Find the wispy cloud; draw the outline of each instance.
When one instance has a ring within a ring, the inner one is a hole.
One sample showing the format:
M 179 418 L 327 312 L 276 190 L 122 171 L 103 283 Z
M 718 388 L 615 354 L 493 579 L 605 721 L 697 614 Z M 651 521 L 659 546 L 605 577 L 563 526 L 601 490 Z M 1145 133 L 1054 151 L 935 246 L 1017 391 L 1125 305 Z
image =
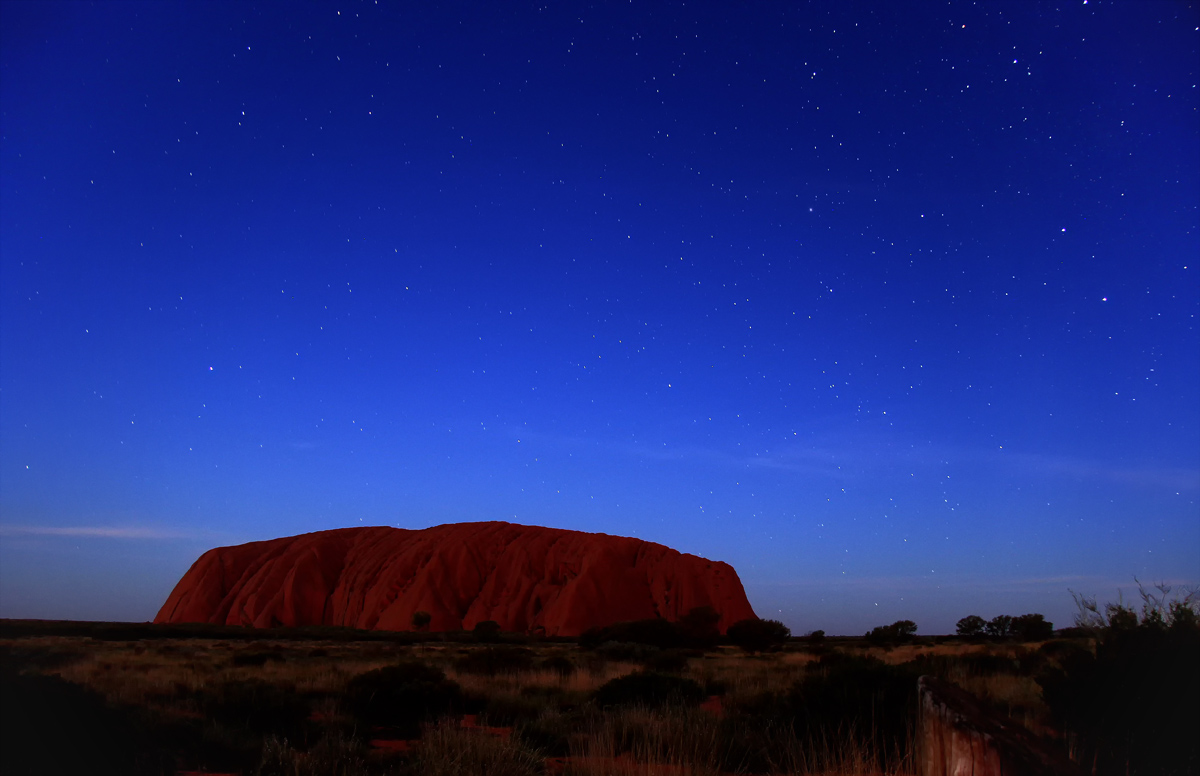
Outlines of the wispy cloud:
M 102 526 L 36 526 L 0 525 L 0 537 L 42 536 L 53 537 L 130 539 L 156 540 L 194 538 L 195 534 L 176 530 L 140 527 Z
M 1133 467 L 1119 466 L 1065 456 L 1021 453 L 1012 453 L 1007 456 L 992 455 L 997 460 L 1006 460 L 1010 465 L 1023 470 L 1083 479 L 1100 479 L 1125 483 L 1138 486 L 1165 487 L 1180 490 L 1192 490 L 1200 488 L 1200 471 L 1174 467 Z
M 1189 491 L 1200 489 L 1200 470 L 1183 467 L 1093 460 L 1055 453 L 1036 453 L 941 444 L 934 442 L 915 444 L 886 432 L 865 432 L 854 429 L 825 430 L 803 441 L 747 442 L 744 447 L 720 449 L 685 443 L 676 445 L 663 438 L 652 441 L 620 439 L 602 435 L 590 437 L 555 434 L 522 427 L 512 427 L 507 430 L 523 439 L 566 448 L 601 451 L 648 461 L 687 463 L 729 469 L 769 469 L 807 476 L 840 479 L 862 476 L 883 476 L 888 473 L 939 470 L 947 466 L 961 464 L 1033 478 L 1091 480 L 1144 488 Z

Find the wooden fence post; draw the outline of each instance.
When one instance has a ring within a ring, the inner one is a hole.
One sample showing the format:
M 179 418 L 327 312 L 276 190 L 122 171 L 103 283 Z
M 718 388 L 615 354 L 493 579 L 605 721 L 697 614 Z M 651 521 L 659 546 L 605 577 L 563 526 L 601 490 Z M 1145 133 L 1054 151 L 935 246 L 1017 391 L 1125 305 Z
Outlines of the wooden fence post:
M 985 708 L 973 696 L 954 686 L 930 676 L 921 676 L 919 680 L 918 776 L 1082 776 L 1083 770 L 1047 746 L 1022 726 Z

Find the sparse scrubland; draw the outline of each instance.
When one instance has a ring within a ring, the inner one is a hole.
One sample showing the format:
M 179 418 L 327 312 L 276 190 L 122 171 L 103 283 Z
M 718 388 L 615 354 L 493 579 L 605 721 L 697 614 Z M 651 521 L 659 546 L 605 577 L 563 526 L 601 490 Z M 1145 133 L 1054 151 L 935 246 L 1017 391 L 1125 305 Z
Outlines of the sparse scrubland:
M 102 625 L 55 628 L 50 624 L 4 623 L 0 630 L 3 681 L 1 770 L 5 773 L 96 773 L 163 774 L 193 772 L 277 775 L 457 774 L 915 774 L 916 678 L 927 673 L 949 681 L 1043 737 L 1096 774 L 1196 774 L 1200 647 L 1194 597 L 1171 604 L 1164 593 L 1146 599 L 1140 612 L 1120 604 L 1102 607 L 1082 597 L 1079 626 L 1033 643 L 1008 636 L 919 637 L 902 621 L 872 638 L 787 637 L 776 625 L 758 629 L 739 647 L 714 637 L 702 613 L 679 629 L 651 623 L 618 626 L 574 642 L 532 639 L 508 634 L 378 634 L 248 631 L 225 629 L 207 633 Z

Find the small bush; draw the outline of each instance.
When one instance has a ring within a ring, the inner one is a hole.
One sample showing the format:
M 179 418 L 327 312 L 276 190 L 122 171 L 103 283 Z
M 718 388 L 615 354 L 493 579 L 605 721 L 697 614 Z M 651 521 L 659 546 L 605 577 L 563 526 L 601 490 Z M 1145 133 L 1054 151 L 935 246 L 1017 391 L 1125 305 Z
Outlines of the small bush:
M 276 650 L 272 651 L 261 651 L 239 652 L 234 654 L 231 659 L 231 665 L 239 667 L 262 667 L 268 662 L 285 662 L 285 658 L 281 651 Z
M 518 723 L 514 730 L 514 736 L 518 738 L 528 747 L 539 751 L 550 757 L 564 757 L 570 754 L 570 737 L 580 726 L 580 713 L 565 714 L 556 712 L 544 712 L 538 718 Z
M 611 680 L 599 688 L 593 695 L 593 699 L 600 708 L 636 705 L 655 708 L 670 704 L 675 705 L 697 705 L 706 697 L 703 688 L 694 680 L 672 675 L 653 672 L 638 672 Z
M 708 648 L 716 645 L 719 640 L 719 623 L 722 616 L 711 606 L 694 607 L 676 623 L 677 630 L 683 636 L 683 640 L 690 646 L 700 648 Z
M 501 627 L 496 621 L 490 620 L 476 622 L 472 632 L 477 641 L 485 643 L 498 641 L 501 633 Z
M 539 664 L 540 668 L 558 673 L 559 677 L 564 679 L 575 673 L 577 666 L 568 658 L 563 655 L 556 654 L 548 657 Z
M 1053 634 L 1053 623 L 1046 621 L 1042 614 L 1031 613 L 1012 618 L 1010 627 L 1011 633 L 1018 639 L 1022 641 L 1041 641 L 1051 638 Z
M 600 628 L 591 628 L 580 636 L 579 645 L 585 649 L 593 649 L 608 642 L 633 643 L 665 649 L 683 646 L 686 638 L 676 625 L 662 618 L 642 620 L 615 624 Z
M 680 673 L 688 668 L 688 654 L 680 650 L 664 650 L 655 655 L 644 663 L 644 667 L 650 671 L 661 673 Z
M 257 679 L 227 681 L 205 692 L 201 699 L 201 704 L 207 717 L 234 731 L 246 731 L 258 736 L 273 734 L 292 740 L 302 737 L 304 723 L 309 713 L 308 703 L 294 688 Z
M 596 656 L 608 661 L 639 663 L 646 663 L 662 653 L 662 649 L 657 647 L 639 643 L 610 641 L 602 644 L 595 649 Z
M 518 723 L 538 719 L 545 707 L 545 696 L 540 697 L 536 694 L 521 693 L 517 695 L 498 695 L 487 698 L 482 713 L 483 717 L 489 725 L 504 726 L 513 726 Z
M 345 697 L 348 710 L 361 722 L 368 725 L 394 728 L 401 737 L 413 738 L 419 734 L 420 723 L 461 711 L 465 700 L 459 684 L 446 678 L 442 670 L 420 663 L 413 662 L 384 667 L 357 676 L 348 683 Z
M 505 673 L 514 673 L 528 670 L 533 667 L 534 653 L 528 648 L 503 646 L 470 650 L 455 662 L 456 670 L 465 673 L 488 676 L 494 676 Z
M 917 632 L 917 626 L 912 620 L 901 620 L 889 625 L 875 627 L 864 636 L 870 644 L 885 645 L 896 644 L 911 641 Z
M 791 634 L 790 629 L 779 621 L 750 618 L 732 624 L 727 631 L 727 636 L 730 642 L 748 652 L 759 652 L 777 648 L 787 641 Z

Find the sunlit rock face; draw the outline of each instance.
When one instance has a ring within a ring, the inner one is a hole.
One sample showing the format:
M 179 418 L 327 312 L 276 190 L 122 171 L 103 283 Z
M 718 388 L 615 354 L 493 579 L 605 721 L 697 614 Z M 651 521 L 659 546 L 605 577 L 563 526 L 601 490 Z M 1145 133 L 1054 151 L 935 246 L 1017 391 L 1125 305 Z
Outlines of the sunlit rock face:
M 209 550 L 182 577 L 154 621 L 226 624 L 259 627 L 325 625 L 385 630 L 411 630 L 413 613 L 423 611 L 431 614 L 430 631 L 470 629 L 478 622 L 492 619 L 508 632 L 544 631 L 546 635 L 576 636 L 591 627 L 654 617 L 675 621 L 695 607 L 710 606 L 720 614 L 720 631 L 739 620 L 755 616 L 733 567 L 634 538 L 496 522 L 447 524 L 422 530 L 370 527 L 339 529 Z

